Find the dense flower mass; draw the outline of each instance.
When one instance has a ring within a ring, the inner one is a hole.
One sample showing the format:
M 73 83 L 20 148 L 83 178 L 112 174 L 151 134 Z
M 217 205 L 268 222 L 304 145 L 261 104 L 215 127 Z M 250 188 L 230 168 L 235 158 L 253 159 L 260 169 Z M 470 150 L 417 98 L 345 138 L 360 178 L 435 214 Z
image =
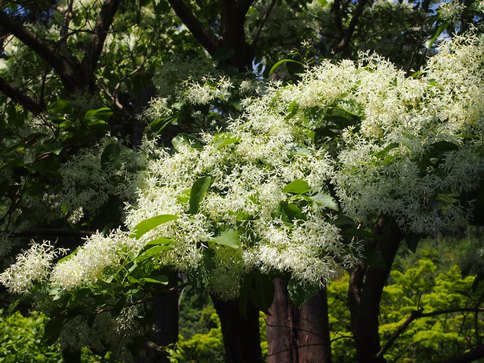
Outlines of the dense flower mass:
M 307 71 L 299 83 L 287 86 L 276 83 L 266 88 L 261 96 L 243 100 L 244 115 L 229 122 L 224 132 L 203 134 L 197 138 L 180 135 L 173 140 L 174 150 L 158 148 L 155 140 L 146 140 L 141 151 L 149 160 L 137 187 L 136 202 L 126 207 L 126 232 L 118 230 L 105 237 L 99 233 L 93 236 L 70 258 L 56 265 L 49 281 L 57 287 L 70 289 L 94 283 L 104 277 L 125 260 L 137 255 L 148 242 L 165 238 L 171 242 L 170 248 L 153 257 L 156 264 L 173 266 L 205 284 L 211 292 L 227 299 L 236 297 L 247 273 L 254 269 L 267 274 L 283 274 L 302 284 L 320 285 L 333 276 L 339 267 L 350 267 L 360 256 L 361 247 L 357 239 L 343 240 L 341 232 L 333 221 L 339 215 L 349 216 L 361 226 L 369 225 L 380 214 L 391 216 L 404 231 L 429 234 L 437 229 L 453 229 L 466 223 L 472 203 L 461 198 L 463 193 L 472 191 L 482 181 L 484 173 L 483 147 L 484 109 L 482 82 L 483 54 L 482 40 L 472 36 L 444 44 L 425 69 L 410 77 L 377 55 L 362 54 L 358 62 L 343 61 L 337 65 L 327 62 Z M 209 103 L 215 99 L 228 98 L 233 87 L 229 80 L 224 79 L 216 87 L 208 77 L 201 84 L 187 83 L 184 95 L 194 104 Z M 20 292 L 28 286 L 27 277 L 8 271 L 2 275 L 2 283 Z M 170 215 L 167 221 L 136 235 L 141 222 L 160 215 Z M 163 109 L 147 111 L 144 115 L 166 113 L 167 102 L 152 102 L 150 107 Z M 43 279 L 48 274 L 46 266 L 40 275 Z M 83 155 L 76 162 L 82 165 Z
M 32 243 L 30 248 L 17 256 L 17 261 L 0 275 L 0 282 L 8 288 L 10 292 L 17 294 L 27 293 L 35 282 L 42 282 L 48 278 L 52 264 L 56 258 L 68 252 L 63 249 L 56 249 L 49 242 L 45 241 L 42 243 Z

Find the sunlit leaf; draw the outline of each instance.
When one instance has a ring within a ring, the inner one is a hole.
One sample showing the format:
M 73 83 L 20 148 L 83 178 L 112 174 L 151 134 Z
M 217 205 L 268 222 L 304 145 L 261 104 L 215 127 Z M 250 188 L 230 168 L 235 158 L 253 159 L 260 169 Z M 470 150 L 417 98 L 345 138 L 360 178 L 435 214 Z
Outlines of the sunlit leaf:
M 178 219 L 178 216 L 169 214 L 165 214 L 163 215 L 159 215 L 148 219 L 141 222 L 134 227 L 134 232 L 130 236 L 138 239 L 146 233 L 160 225 L 174 220 Z

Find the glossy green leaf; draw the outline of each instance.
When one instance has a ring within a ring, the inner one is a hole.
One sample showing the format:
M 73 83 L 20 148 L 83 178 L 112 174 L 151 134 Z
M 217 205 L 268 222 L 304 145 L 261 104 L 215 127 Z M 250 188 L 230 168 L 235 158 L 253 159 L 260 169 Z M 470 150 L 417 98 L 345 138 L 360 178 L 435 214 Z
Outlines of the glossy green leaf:
M 212 183 L 213 179 L 211 176 L 204 176 L 195 181 L 191 189 L 190 195 L 189 206 L 189 213 L 194 214 L 198 213 L 200 205 Z
M 145 244 L 145 247 L 150 246 L 165 245 L 163 246 L 170 245 L 173 243 L 173 240 L 169 238 L 161 237 L 148 242 L 148 243 Z
M 87 111 L 84 116 L 84 120 L 90 125 L 103 124 L 111 117 L 112 113 L 113 113 L 111 109 L 106 107 L 101 108 Z
M 296 61 L 292 59 L 282 59 L 274 64 L 270 70 L 269 73 L 269 75 L 273 74 L 282 64 L 289 63 L 294 63 L 300 65 L 304 67 L 304 64 L 300 62 Z
M 130 236 L 138 239 L 146 233 L 160 225 L 174 220 L 178 219 L 178 216 L 169 214 L 165 214 L 163 215 L 159 215 L 148 219 L 141 222 L 134 227 L 134 232 Z
M 228 134 L 218 134 L 220 135 L 215 135 L 213 143 L 213 146 L 218 149 L 224 147 L 224 146 L 236 143 L 240 141 L 240 138 L 231 136 Z
M 157 279 L 148 277 L 143 278 L 139 278 L 138 280 L 143 282 L 159 284 L 166 285 L 168 285 L 168 277 L 164 276 L 159 276 Z
M 286 221 L 287 222 L 292 223 L 294 219 L 305 220 L 306 218 L 300 207 L 295 204 L 291 203 L 284 202 L 282 203 L 281 204 L 281 208 L 283 213 L 283 217 Z
M 310 191 L 310 187 L 308 183 L 304 180 L 300 179 L 296 180 L 295 180 L 284 187 L 282 191 L 286 193 L 304 194 Z
M 215 237 L 213 241 L 217 244 L 223 245 L 229 247 L 236 249 L 240 248 L 240 239 L 238 231 L 232 229 L 228 229 L 230 230 L 223 231 L 219 236 Z
M 172 248 L 168 245 L 158 245 L 150 248 L 145 251 L 138 256 L 135 260 L 136 263 L 140 263 L 154 257 L 158 256 L 163 252 L 168 250 Z

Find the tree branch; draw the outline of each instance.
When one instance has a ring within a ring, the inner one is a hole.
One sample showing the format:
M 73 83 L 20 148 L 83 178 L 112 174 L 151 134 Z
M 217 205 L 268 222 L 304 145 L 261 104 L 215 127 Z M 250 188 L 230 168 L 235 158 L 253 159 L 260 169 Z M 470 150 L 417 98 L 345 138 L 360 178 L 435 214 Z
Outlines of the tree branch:
M 477 346 L 469 351 L 460 355 L 444 360 L 437 362 L 438 363 L 468 363 L 473 362 L 479 359 L 484 357 L 484 344 L 482 344 Z
M 55 71 L 60 76 L 61 80 L 67 91 L 78 88 L 78 84 L 76 80 L 75 63 L 75 58 L 68 59 L 62 56 L 51 46 L 27 28 L 20 23 L 13 20 L 6 14 L 2 11 L 0 11 L 0 23 L 2 28 L 13 35 L 35 52 L 49 64 L 50 64 Z
M 12 86 L 1 77 L 0 78 L 0 92 L 4 93 L 4 94 L 15 102 L 21 105 L 26 109 L 33 113 L 35 115 L 39 114 L 45 110 L 45 106 L 37 102 L 33 99 L 18 89 Z
M 353 35 L 356 29 L 356 27 L 365 7 L 369 2 L 369 0 L 360 0 L 358 3 L 348 26 L 344 32 L 344 36 L 340 43 L 333 49 L 337 52 L 341 52 L 346 53 L 347 51 Z
M 187 27 L 200 44 L 212 55 L 218 47 L 217 41 L 213 39 L 211 35 L 206 31 L 201 23 L 195 16 L 188 5 L 182 0 L 168 0 L 171 6 L 174 10 L 176 14 L 182 21 Z
M 78 230 L 59 228 L 39 228 L 37 229 L 31 229 L 23 231 L 10 233 L 13 237 L 84 237 L 89 236 L 94 234 L 96 232 L 84 230 Z
M 258 27 L 252 43 L 252 47 L 255 49 L 260 36 L 262 30 L 272 10 L 277 2 L 277 0 L 272 0 L 265 13 L 263 18 L 260 23 Z
M 411 312 L 409 317 L 399 326 L 397 330 L 390 338 L 376 355 L 377 358 L 383 357 L 383 356 L 388 350 L 395 341 L 405 330 L 413 321 L 420 318 L 431 317 L 439 315 L 460 312 L 484 312 L 484 308 L 455 308 L 451 309 L 438 310 L 428 313 L 424 313 L 422 309 L 420 310 L 416 310 Z M 452 360 L 448 362 L 453 362 Z M 459 360 L 455 362 L 460 362 Z
M 94 87 L 94 77 L 98 62 L 101 55 L 108 31 L 112 24 L 116 13 L 119 7 L 121 0 L 105 0 L 101 9 L 89 43 L 86 49 L 84 57 L 81 64 L 82 71 L 84 75 L 86 84 L 92 91 Z

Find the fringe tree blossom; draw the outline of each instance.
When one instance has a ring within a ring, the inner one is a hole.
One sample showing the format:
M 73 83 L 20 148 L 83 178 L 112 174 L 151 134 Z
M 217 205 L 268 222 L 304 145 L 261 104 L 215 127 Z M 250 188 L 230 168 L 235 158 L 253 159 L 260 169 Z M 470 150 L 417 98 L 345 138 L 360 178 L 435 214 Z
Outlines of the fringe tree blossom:
M 62 178 L 62 187 L 59 194 L 49 197 L 56 200 L 71 223 L 77 223 L 85 216 L 93 217 L 109 199 L 114 197 L 124 201 L 130 201 L 134 194 L 134 185 L 136 185 L 138 171 L 144 167 L 144 155 L 140 153 L 135 153 L 131 150 L 121 146 L 116 138 L 108 136 L 99 144 L 92 148 L 83 150 L 72 159 L 61 166 L 60 171 Z M 103 160 L 103 153 L 108 145 L 119 145 L 119 156 L 112 160 Z
M 30 248 L 17 256 L 17 261 L 0 275 L 0 282 L 8 288 L 9 292 L 17 294 L 23 294 L 28 292 L 36 282 L 44 282 L 49 276 L 53 261 L 58 257 L 68 252 L 64 249 L 56 249 L 47 240 L 40 244 L 33 242 Z
M 126 207 L 125 231 L 117 230 L 106 236 L 95 234 L 68 259 L 55 266 L 49 281 L 56 287 L 71 289 L 91 284 L 110 276 L 127 259 L 138 254 L 148 242 L 162 238 L 172 241 L 171 248 L 153 257 L 153 264 L 174 266 L 222 298 L 229 299 L 237 296 L 247 274 L 255 269 L 268 274 L 284 274 L 300 285 L 321 285 L 333 276 L 339 267 L 350 267 L 360 257 L 361 245 L 357 240 L 343 241 L 340 231 L 333 222 L 337 214 L 347 215 L 363 226 L 370 226 L 377 216 L 385 214 L 393 218 L 403 230 L 416 233 L 432 233 L 439 229 L 452 229 L 466 224 L 473 205 L 460 197 L 476 188 L 484 177 L 483 143 L 484 119 L 482 76 L 484 51 L 482 39 L 469 35 L 443 44 L 440 50 L 418 74 L 408 77 L 389 62 L 374 54 L 361 54 L 358 62 L 343 61 L 338 64 L 327 62 L 306 71 L 299 83 L 286 86 L 276 83 L 269 85 L 263 95 L 242 101 L 245 112 L 241 117 L 229 121 L 224 133 L 205 133 L 197 140 L 180 136 L 174 140 L 175 150 L 157 148 L 155 140 L 145 140 L 141 152 L 148 160 L 137 188 L 135 201 Z M 212 89 L 208 77 L 205 85 L 185 84 L 188 88 L 180 97 L 188 97 L 197 104 L 228 97 L 233 87 L 228 79 Z M 171 215 L 175 217 L 135 238 L 139 223 L 160 215 Z M 22 292 L 27 285 L 21 275 L 6 271 L 2 281 Z M 205 188 L 194 198 L 196 184 L 204 182 Z M 76 202 L 74 206 L 89 208 L 91 201 L 86 198 L 85 204 Z M 167 111 L 165 102 L 159 102 L 161 115 Z M 24 264 L 24 256 L 13 267 Z

